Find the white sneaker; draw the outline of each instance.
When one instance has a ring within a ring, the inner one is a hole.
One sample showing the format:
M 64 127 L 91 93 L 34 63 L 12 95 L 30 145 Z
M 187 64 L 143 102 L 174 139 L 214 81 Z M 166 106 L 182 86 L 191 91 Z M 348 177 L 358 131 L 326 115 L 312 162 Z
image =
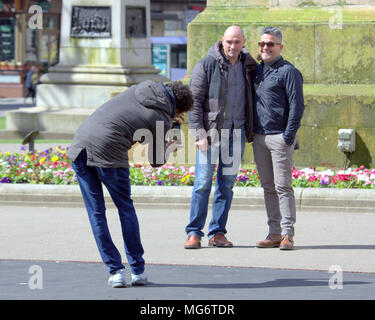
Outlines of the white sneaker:
M 143 274 L 134 275 L 136 274 L 131 274 L 131 285 L 134 286 L 142 286 L 146 285 L 147 281 L 147 275 L 146 277 L 145 273 L 141 273 Z
M 125 269 L 119 269 L 121 270 L 117 270 L 115 274 L 111 275 L 108 280 L 108 285 L 112 286 L 114 288 L 119 288 L 126 287 Z

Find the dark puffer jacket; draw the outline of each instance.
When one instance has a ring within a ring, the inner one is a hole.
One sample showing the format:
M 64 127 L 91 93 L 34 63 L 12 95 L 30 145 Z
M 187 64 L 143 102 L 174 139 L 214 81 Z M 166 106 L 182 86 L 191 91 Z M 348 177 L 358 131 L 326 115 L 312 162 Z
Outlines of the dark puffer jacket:
M 165 134 L 172 126 L 172 121 L 175 111 L 174 99 L 172 91 L 163 86 L 162 84 L 147 80 L 131 87 L 102 105 L 81 124 L 76 133 L 67 154 L 70 159 L 74 161 L 82 150 L 86 149 L 88 161 L 86 165 L 108 168 L 128 167 L 128 151 L 137 141 L 133 141 L 134 133 L 139 129 L 145 129 L 137 132 L 141 134 L 146 133 L 145 137 L 146 141 L 153 144 L 149 151 L 149 160 L 152 166 L 159 166 L 165 163 Z
M 222 54 L 222 42 L 218 40 L 209 50 L 207 56 L 200 61 L 195 67 L 192 73 L 190 86 L 194 99 L 194 105 L 192 109 L 188 114 L 189 121 L 189 125 L 195 135 L 196 140 L 202 139 L 206 136 L 199 130 L 203 128 L 206 132 L 211 129 L 222 129 L 224 122 L 224 113 L 226 105 L 227 92 L 228 88 L 228 76 L 229 70 Z M 240 54 L 240 60 L 243 66 L 243 72 L 246 85 L 246 95 L 245 99 L 246 103 L 246 137 L 248 142 L 251 142 L 254 134 L 253 129 L 253 86 L 252 81 L 256 73 L 256 63 L 245 47 Z

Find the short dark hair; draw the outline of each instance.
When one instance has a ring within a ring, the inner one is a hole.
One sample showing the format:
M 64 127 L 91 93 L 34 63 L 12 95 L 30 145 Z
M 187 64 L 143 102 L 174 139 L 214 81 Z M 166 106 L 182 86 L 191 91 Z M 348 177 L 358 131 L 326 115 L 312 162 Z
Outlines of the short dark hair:
M 270 27 L 265 27 L 261 32 L 261 36 L 265 34 L 269 34 L 274 36 L 279 39 L 280 43 L 282 43 L 282 34 L 280 30 L 276 27 L 268 26 Z
M 171 88 L 175 97 L 176 101 L 176 109 L 181 113 L 186 112 L 192 109 L 193 105 L 193 96 L 191 91 L 188 85 L 183 84 L 181 81 L 174 81 L 170 82 L 165 84 L 165 85 Z

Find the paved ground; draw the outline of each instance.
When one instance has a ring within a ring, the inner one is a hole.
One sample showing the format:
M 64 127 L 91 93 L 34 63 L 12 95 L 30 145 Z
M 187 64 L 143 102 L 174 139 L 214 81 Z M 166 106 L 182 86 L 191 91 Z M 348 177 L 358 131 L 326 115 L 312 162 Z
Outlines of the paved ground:
M 149 285 L 145 287 L 133 287 L 114 289 L 107 285 L 107 275 L 103 263 L 24 261 L 12 261 L 0 261 L 1 276 L 0 285 L 4 290 L 0 294 L 0 299 L 29 299 L 36 300 L 40 299 L 55 300 L 108 300 L 194 300 L 198 299 L 203 300 L 271 300 L 286 299 L 290 300 L 311 299 L 315 300 L 359 299 L 372 299 L 375 291 L 375 274 L 343 273 L 342 289 L 332 289 L 338 284 L 330 285 L 331 273 L 320 271 L 291 270 L 252 268 L 216 267 L 208 266 L 178 266 L 150 264 L 147 268 L 147 272 L 150 279 Z M 40 289 L 35 277 L 38 273 L 42 275 Z
M 197 300 L 302 299 L 348 299 L 363 300 L 375 298 L 375 236 L 373 229 L 375 222 L 375 213 L 299 212 L 296 227 L 296 250 L 287 252 L 276 249 L 259 249 L 254 247 L 255 242 L 265 236 L 267 230 L 265 213 L 258 210 L 233 210 L 228 223 L 228 238 L 236 244 L 233 249 L 210 248 L 204 238 L 202 250 L 183 250 L 185 238 L 184 229 L 188 215 L 188 210 L 159 210 L 141 207 L 138 211 L 150 285 L 145 288 L 112 289 L 106 286 L 108 275 L 96 249 L 84 208 L 63 208 L 0 206 L 1 233 L 0 252 L 0 299 L 78 299 Z M 119 227 L 117 214 L 114 209 L 108 209 L 107 215 L 113 238 L 119 249 L 122 249 L 121 231 Z M 33 275 L 38 275 L 38 270 L 42 270 L 42 289 L 31 290 Z M 342 278 L 342 289 L 330 289 L 340 283 Z M 36 270 L 29 269 L 36 264 Z M 329 273 L 331 267 L 334 273 Z
M 26 100 L 22 98 L 1 98 L 0 101 L 0 117 L 4 117 L 5 115 L 5 111 L 18 109 L 21 108 L 26 108 L 36 106 L 33 103 L 31 98 L 27 98 Z

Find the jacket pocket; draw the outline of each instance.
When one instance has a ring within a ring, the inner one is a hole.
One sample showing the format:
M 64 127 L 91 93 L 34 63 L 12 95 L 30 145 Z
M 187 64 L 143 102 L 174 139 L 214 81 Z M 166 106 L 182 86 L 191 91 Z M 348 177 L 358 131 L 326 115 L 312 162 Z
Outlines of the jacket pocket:
M 206 101 L 204 108 L 203 107 L 204 112 L 219 112 L 220 109 L 219 100 L 215 98 L 211 98 L 207 100 Z
M 267 89 L 271 89 L 279 86 L 279 80 L 277 76 L 271 75 L 264 80 L 264 88 Z
M 216 129 L 217 127 L 217 120 L 219 113 L 220 112 L 204 112 L 203 115 L 203 121 L 206 132 L 207 131 L 211 129 Z

